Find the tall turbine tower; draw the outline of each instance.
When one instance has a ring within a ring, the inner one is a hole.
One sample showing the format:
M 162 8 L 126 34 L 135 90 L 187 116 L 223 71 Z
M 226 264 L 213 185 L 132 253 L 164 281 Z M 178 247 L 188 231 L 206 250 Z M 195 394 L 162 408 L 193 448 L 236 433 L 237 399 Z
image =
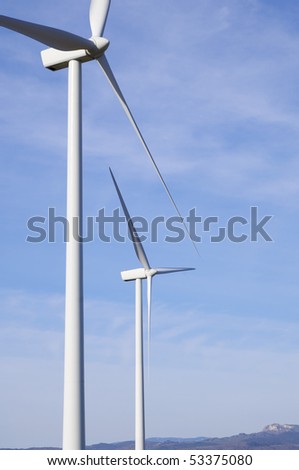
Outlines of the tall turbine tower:
M 124 281 L 135 281 L 135 450 L 141 450 L 145 449 L 145 417 L 144 394 L 144 371 L 143 348 L 143 311 L 142 280 L 147 279 L 148 324 L 148 338 L 150 341 L 151 315 L 152 277 L 156 275 L 187 271 L 193 270 L 195 268 L 151 268 L 147 257 L 137 231 L 132 221 L 122 195 L 115 178 L 110 168 L 110 173 L 126 218 L 131 238 L 137 258 L 143 267 L 131 270 L 121 272 L 121 276 Z
M 82 245 L 80 241 L 73 236 L 73 223 L 78 224 L 78 233 L 82 235 L 82 155 L 81 64 L 93 60 L 97 60 L 121 104 L 156 171 L 167 193 L 179 216 L 183 219 L 131 112 L 104 54 L 109 45 L 109 40 L 103 37 L 104 29 L 110 5 L 110 0 L 91 0 L 90 7 L 90 21 L 92 36 L 88 39 L 62 30 L 9 17 L 0 15 L 0 26 L 18 32 L 51 47 L 41 52 L 43 65 L 52 71 L 68 68 L 69 79 L 68 104 L 68 160 L 67 183 L 67 217 L 69 224 L 69 228 L 66 258 L 66 294 L 65 317 L 65 368 L 64 391 L 63 449 L 85 449 L 84 394 L 84 357 L 83 334 L 83 286 Z

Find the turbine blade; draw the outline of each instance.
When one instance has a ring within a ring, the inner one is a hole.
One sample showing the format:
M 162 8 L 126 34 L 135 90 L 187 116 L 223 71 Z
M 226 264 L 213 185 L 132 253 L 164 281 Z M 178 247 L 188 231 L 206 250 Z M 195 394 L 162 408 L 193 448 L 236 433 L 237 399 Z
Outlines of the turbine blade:
M 156 274 L 166 274 L 180 272 L 195 270 L 195 268 L 185 268 L 181 267 L 183 268 L 154 268 L 156 272 Z
M 98 37 L 103 35 L 104 30 L 111 1 L 112 0 L 91 0 L 89 16 L 90 20 L 90 24 L 93 37 Z
M 194 241 L 191 236 L 187 226 L 183 218 L 177 205 L 174 200 L 166 183 L 146 143 L 136 122 L 124 97 L 122 93 L 114 75 L 112 71 L 105 55 L 103 55 L 97 59 L 105 75 L 113 89 L 123 108 L 136 133 L 153 165 L 157 174 L 174 208 L 185 228 L 185 229 L 197 252 L 199 255 L 199 253 Z
M 147 294 L 148 314 L 148 381 L 150 377 L 150 363 L 151 343 L 151 313 L 152 293 L 152 276 L 148 274 L 147 279 Z
M 98 50 L 92 41 L 65 31 L 58 29 L 38 24 L 20 20 L 1 15 L 0 16 L 0 26 L 18 32 L 48 46 L 59 50 L 68 51 L 82 49 L 86 49 L 92 52 Z
M 129 213 L 119 188 L 112 171 L 110 167 L 109 170 L 115 187 L 125 215 L 133 244 L 137 257 L 145 269 L 151 269 L 141 241 L 139 237 L 138 233 L 133 224 Z

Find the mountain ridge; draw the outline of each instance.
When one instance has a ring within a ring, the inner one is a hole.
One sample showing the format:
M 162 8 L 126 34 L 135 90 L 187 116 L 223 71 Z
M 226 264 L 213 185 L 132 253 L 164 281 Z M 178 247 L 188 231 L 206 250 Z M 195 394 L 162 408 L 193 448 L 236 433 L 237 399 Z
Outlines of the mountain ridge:
M 259 432 L 248 434 L 242 433 L 232 436 L 219 438 L 215 437 L 175 438 L 150 438 L 146 440 L 146 450 L 191 450 L 195 449 L 210 450 L 268 450 L 272 450 L 276 449 L 285 450 L 291 450 L 299 449 L 299 425 L 291 424 L 282 424 L 274 423 L 266 426 Z M 107 444 L 95 444 L 89 448 L 96 450 L 123 449 L 134 449 L 134 441 L 126 441 L 126 442 Z

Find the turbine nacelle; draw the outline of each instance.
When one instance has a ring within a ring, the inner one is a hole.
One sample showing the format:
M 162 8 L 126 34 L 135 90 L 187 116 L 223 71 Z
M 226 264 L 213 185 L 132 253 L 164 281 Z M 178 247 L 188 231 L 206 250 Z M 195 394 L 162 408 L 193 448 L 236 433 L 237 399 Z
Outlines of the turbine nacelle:
M 121 277 L 123 281 L 132 281 L 138 279 L 144 279 L 151 278 L 156 275 L 163 274 L 168 274 L 178 272 L 194 270 L 194 268 L 183 268 L 179 267 L 181 268 L 152 268 L 148 269 L 144 268 L 139 268 L 131 270 L 122 271 L 121 273 Z
M 64 51 L 52 48 L 49 48 L 41 52 L 41 56 L 44 67 L 53 71 L 60 70 L 68 67 L 69 60 L 77 60 L 82 63 L 97 59 L 103 55 L 110 45 L 110 41 L 108 39 L 101 37 L 92 37 L 90 40 L 91 45 L 90 49 L 81 49 L 70 51 Z
M 157 275 L 157 270 L 153 269 L 148 270 L 148 269 L 141 268 L 137 268 L 137 269 L 123 271 L 121 272 L 121 276 L 123 281 L 132 281 L 138 279 L 145 279 L 149 276 L 153 277 L 156 273 Z

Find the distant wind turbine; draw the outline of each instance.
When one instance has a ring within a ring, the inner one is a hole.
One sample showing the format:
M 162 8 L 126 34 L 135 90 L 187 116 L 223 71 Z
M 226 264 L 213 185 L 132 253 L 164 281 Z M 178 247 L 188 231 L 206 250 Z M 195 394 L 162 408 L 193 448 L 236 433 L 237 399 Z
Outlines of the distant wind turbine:
M 174 207 L 183 222 L 182 216 L 136 123 L 104 54 L 109 45 L 109 40 L 103 37 L 105 25 L 110 5 L 110 0 L 91 0 L 89 17 L 92 35 L 89 39 L 62 30 L 9 17 L 0 15 L 0 26 L 18 32 L 50 47 L 41 53 L 43 65 L 53 71 L 68 68 L 69 75 L 68 106 L 68 163 L 67 186 L 67 219 L 72 228 L 75 221 L 78 225 L 78 234 L 82 234 L 82 120 L 81 97 L 82 93 L 81 76 L 81 64 L 88 61 L 97 60 L 127 115 L 155 169 Z M 83 305 L 83 254 L 81 241 L 73 237 L 70 229 L 66 251 L 66 296 L 65 319 L 65 362 L 64 395 L 63 442 L 63 449 L 85 449 L 84 377 Z
M 173 273 L 192 270 L 195 268 L 152 268 L 150 265 L 137 231 L 132 221 L 122 195 L 115 178 L 111 169 L 109 169 L 115 187 L 126 218 L 132 242 L 138 259 L 143 267 L 131 270 L 121 272 L 121 276 L 124 281 L 135 281 L 135 450 L 141 450 L 145 449 L 145 418 L 144 395 L 144 372 L 143 349 L 143 319 L 142 280 L 147 279 L 148 324 L 148 340 L 150 343 L 151 318 L 152 277 L 156 275 Z

